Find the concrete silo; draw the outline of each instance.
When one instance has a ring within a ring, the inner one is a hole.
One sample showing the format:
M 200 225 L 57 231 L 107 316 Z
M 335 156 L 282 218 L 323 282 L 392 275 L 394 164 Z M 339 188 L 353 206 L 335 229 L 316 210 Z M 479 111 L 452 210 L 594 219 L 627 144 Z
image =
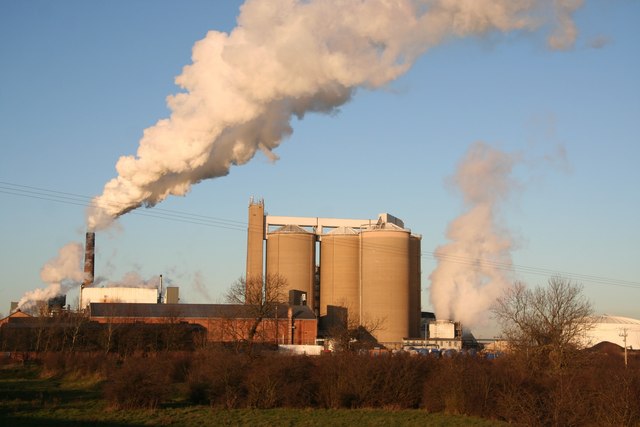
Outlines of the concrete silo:
M 381 325 L 373 334 L 381 343 L 401 343 L 402 339 L 411 335 L 409 321 L 411 287 L 410 286 L 410 232 L 394 224 L 388 223 L 384 223 L 361 232 L 361 318 L 363 324 L 372 323 Z
M 315 303 L 314 292 L 315 266 L 315 235 L 296 225 L 287 225 L 267 234 L 266 257 L 266 275 L 276 274 L 287 280 L 287 286 L 283 290 L 286 297 L 289 290 L 300 290 L 307 293 L 308 304 L 312 309 Z
M 328 305 L 348 308 L 348 318 L 359 321 L 360 277 L 360 234 L 350 227 L 339 227 L 322 236 L 320 247 L 320 264 L 321 268 L 320 281 L 320 316 L 326 316 Z

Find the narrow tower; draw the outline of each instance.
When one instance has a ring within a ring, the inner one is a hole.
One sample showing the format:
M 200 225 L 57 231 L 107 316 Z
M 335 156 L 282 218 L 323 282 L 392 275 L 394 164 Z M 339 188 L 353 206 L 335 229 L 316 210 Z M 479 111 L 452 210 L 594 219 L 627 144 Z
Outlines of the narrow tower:
M 94 282 L 95 264 L 95 232 L 86 232 L 85 247 L 84 272 L 84 279 L 80 287 L 79 300 L 79 309 L 84 311 L 83 288 L 92 286 Z
M 95 266 L 94 268 L 95 260 L 95 232 L 87 232 L 86 235 L 85 251 L 84 268 L 84 279 L 82 284 L 82 288 L 93 285 L 94 280 Z
M 262 283 L 264 259 L 264 232 L 265 227 L 264 204 L 263 199 L 255 202 L 252 197 L 249 204 L 248 216 L 247 251 L 246 274 L 245 278 L 247 286 L 257 282 Z M 252 294 L 247 288 L 247 296 Z

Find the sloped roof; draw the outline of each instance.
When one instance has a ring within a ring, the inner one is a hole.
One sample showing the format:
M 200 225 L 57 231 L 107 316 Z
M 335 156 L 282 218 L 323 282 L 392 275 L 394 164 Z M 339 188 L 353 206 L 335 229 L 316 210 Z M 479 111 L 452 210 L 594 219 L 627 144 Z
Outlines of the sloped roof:
M 143 303 L 90 303 L 91 318 L 102 317 L 155 318 L 252 318 L 256 316 L 252 306 L 239 304 L 165 304 Z M 308 306 L 292 306 L 294 318 L 303 319 L 315 319 L 315 315 Z M 279 303 L 273 310 L 267 318 L 288 318 L 288 305 Z
M 33 317 L 33 316 L 20 310 L 21 309 L 18 309 L 12 313 L 8 316 L 5 318 L 29 318 Z
M 298 225 L 293 225 L 289 224 L 291 225 L 286 225 L 279 228 L 274 231 L 269 233 L 270 234 L 288 233 L 301 234 L 313 234 Z
M 19 309 L 9 315 L 1 319 L 0 320 L 0 324 L 4 324 L 10 322 L 14 322 L 20 319 L 30 319 L 34 318 L 30 314 L 23 312 Z
M 326 233 L 328 235 L 358 235 L 359 233 L 355 230 L 353 228 L 349 227 L 340 226 Z
M 619 324 L 632 325 L 636 325 L 640 326 L 640 320 L 626 317 L 616 316 L 612 316 L 604 314 L 599 316 L 595 316 L 593 319 L 595 323 L 606 324 Z

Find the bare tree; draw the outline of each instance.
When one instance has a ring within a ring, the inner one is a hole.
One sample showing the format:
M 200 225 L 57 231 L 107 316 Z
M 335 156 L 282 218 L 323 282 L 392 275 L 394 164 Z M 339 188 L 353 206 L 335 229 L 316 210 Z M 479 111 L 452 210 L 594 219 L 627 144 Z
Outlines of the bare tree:
M 64 316 L 66 320 L 65 329 L 65 337 L 68 336 L 70 341 L 69 346 L 69 352 L 74 352 L 79 340 L 81 340 L 83 328 L 86 326 L 89 321 L 88 317 L 84 313 L 78 312 L 67 312 Z
M 251 346 L 255 339 L 262 321 L 266 318 L 272 315 L 278 304 L 286 303 L 287 297 L 284 292 L 287 288 L 287 279 L 278 274 L 268 274 L 265 276 L 254 276 L 245 278 L 241 278 L 232 284 L 226 295 L 226 302 L 232 304 L 241 304 L 245 306 L 243 312 L 248 314 L 251 318 L 246 336 L 246 342 Z
M 529 289 L 523 284 L 518 282 L 496 301 L 492 311 L 502 328 L 503 334 L 513 349 L 530 356 L 541 356 L 542 361 L 550 362 L 556 367 L 560 367 L 565 361 L 568 354 L 579 346 L 585 334 L 592 326 L 592 306 L 582 293 L 582 286 L 560 277 L 553 277 L 548 280 L 547 286 Z

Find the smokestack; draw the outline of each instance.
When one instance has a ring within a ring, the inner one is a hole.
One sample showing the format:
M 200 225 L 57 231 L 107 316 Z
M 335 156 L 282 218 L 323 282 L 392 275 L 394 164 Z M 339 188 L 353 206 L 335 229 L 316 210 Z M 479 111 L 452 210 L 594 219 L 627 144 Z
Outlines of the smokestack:
M 94 274 L 95 252 L 95 232 L 87 232 L 86 235 L 85 256 L 84 265 L 84 278 L 83 282 L 81 286 L 83 288 L 88 286 L 92 286 L 94 282 Z

